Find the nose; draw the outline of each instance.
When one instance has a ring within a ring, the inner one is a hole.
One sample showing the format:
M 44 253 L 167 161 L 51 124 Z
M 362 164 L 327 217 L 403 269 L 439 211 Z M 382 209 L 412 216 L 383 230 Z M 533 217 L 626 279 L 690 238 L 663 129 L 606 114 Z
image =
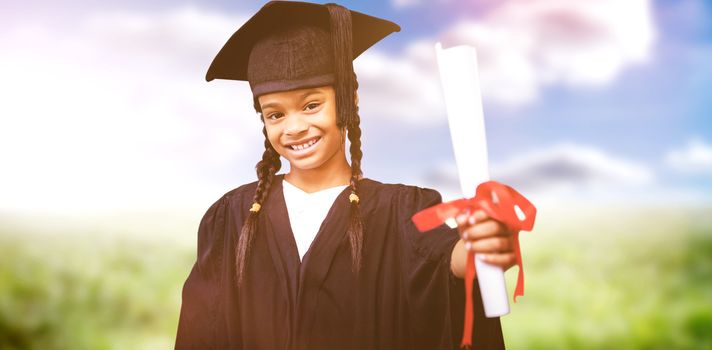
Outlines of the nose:
M 284 133 L 290 136 L 294 135 L 298 135 L 307 131 L 309 126 L 307 122 L 305 121 L 303 116 L 299 113 L 294 113 L 287 116 L 285 122 L 286 120 L 286 125 L 284 131 Z

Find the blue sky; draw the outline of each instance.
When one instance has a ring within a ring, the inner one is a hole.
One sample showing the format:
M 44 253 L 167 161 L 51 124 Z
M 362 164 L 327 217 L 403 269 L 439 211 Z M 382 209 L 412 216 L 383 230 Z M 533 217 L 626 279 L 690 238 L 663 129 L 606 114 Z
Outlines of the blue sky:
M 676 201 L 698 203 L 712 200 L 712 128 L 709 91 L 712 86 L 712 5 L 703 1 L 606 1 L 520 0 L 514 1 L 395 0 L 340 2 L 355 10 L 396 21 L 403 28 L 354 61 L 359 77 L 366 176 L 386 182 L 402 182 L 437 188 L 447 197 L 455 196 L 457 183 L 446 118 L 431 48 L 437 40 L 449 45 L 467 43 L 478 47 L 492 174 L 541 202 L 564 203 L 585 198 L 600 202 L 656 203 L 668 198 Z M 253 167 L 262 150 L 259 129 L 246 83 L 218 81 L 207 83 L 202 79 L 212 57 L 236 28 L 262 5 L 263 1 L 129 2 L 67 1 L 60 6 L 48 1 L 8 5 L 0 17 L 9 29 L 0 34 L 0 90 L 7 102 L 0 107 L 0 158 L 3 170 L 0 176 L 0 207 L 9 210 L 163 207 L 205 207 L 227 190 L 254 180 Z

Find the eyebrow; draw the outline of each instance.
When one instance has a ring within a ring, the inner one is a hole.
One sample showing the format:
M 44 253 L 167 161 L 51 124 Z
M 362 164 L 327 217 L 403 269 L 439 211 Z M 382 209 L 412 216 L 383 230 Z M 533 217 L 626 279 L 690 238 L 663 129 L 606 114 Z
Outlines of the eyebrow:
M 321 94 L 323 93 L 319 90 L 309 90 L 301 95 L 298 99 L 302 100 L 311 95 L 317 94 Z M 270 107 L 274 107 L 279 105 L 280 104 L 276 102 L 272 102 L 261 106 L 260 108 L 263 110 Z

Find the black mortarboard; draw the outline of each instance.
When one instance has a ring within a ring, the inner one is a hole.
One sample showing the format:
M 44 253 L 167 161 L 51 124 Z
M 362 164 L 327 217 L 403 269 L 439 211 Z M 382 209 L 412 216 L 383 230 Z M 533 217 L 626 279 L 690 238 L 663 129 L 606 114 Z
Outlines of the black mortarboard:
M 389 21 L 354 11 L 333 3 L 321 4 L 292 1 L 269 1 L 230 37 L 213 61 L 206 75 L 206 79 L 248 80 L 254 97 L 267 93 L 333 84 L 336 91 L 337 109 L 341 116 L 339 125 L 348 121 L 353 109 L 353 60 L 363 52 L 389 34 L 401 30 L 398 25 Z

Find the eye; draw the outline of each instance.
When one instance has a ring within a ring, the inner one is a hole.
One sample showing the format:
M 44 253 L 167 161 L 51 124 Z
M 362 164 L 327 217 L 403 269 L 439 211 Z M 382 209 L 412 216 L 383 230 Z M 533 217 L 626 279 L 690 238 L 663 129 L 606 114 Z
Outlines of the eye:
M 308 104 L 305 107 L 306 110 L 312 110 L 317 108 L 320 104 L 316 102 L 312 102 Z
M 283 116 L 282 113 L 276 112 L 277 113 L 272 113 L 267 116 L 268 119 L 272 120 L 276 120 L 282 117 Z

